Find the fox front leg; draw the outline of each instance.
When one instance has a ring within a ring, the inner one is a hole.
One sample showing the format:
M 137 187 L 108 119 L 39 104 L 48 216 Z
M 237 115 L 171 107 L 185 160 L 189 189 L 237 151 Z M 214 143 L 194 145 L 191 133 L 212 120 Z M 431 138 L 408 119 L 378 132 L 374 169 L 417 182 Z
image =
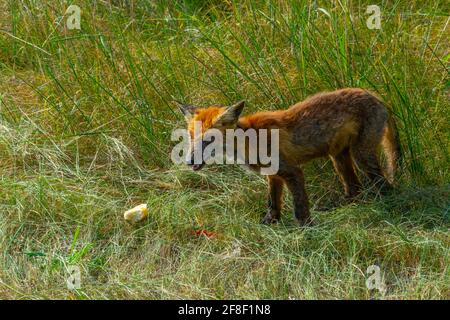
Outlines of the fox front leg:
M 278 221 L 280 218 L 282 203 L 283 184 L 284 185 L 283 179 L 277 176 L 268 176 L 268 183 L 269 187 L 268 198 L 268 205 L 267 212 L 262 221 L 263 224 L 270 224 Z
M 301 169 L 294 167 L 288 167 L 283 173 L 283 178 L 288 188 L 292 195 L 294 204 L 294 215 L 300 226 L 311 225 L 311 220 L 308 199 L 307 194 L 305 188 L 305 184 L 303 172 Z

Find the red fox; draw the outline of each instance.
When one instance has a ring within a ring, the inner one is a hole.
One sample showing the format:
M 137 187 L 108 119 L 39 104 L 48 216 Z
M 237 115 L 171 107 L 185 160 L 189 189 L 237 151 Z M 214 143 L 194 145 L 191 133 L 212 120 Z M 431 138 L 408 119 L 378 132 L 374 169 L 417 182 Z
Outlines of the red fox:
M 342 183 L 347 197 L 354 198 L 361 189 L 361 184 L 356 172 L 357 167 L 375 184 L 384 188 L 390 188 L 392 182 L 397 160 L 400 155 L 400 146 L 393 118 L 380 100 L 366 90 L 355 88 L 346 88 L 336 91 L 319 93 L 284 110 L 260 112 L 240 117 L 244 104 L 243 100 L 229 107 L 213 106 L 201 108 L 176 102 L 186 119 L 191 137 L 193 137 L 194 121 L 201 121 L 201 133 L 213 128 L 224 132 L 228 129 L 256 130 L 263 129 L 271 130 L 278 129 L 279 135 L 279 168 L 277 173 L 268 176 L 268 210 L 261 223 L 269 224 L 279 220 L 281 212 L 283 186 L 286 185 L 293 197 L 294 216 L 301 226 L 311 223 L 308 201 L 303 172 L 300 165 L 314 158 L 329 156 Z M 387 161 L 387 167 L 384 171 L 380 165 L 378 150 L 382 145 Z M 205 163 L 197 164 L 187 161 L 195 171 L 201 169 Z M 253 164 L 252 169 L 258 169 L 258 164 Z

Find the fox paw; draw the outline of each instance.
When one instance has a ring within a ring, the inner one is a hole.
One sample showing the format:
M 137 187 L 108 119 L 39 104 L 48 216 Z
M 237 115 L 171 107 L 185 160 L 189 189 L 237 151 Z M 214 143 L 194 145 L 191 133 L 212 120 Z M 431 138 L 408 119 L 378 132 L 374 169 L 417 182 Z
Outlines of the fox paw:
M 309 227 L 314 226 L 314 223 L 310 217 L 306 218 L 300 219 L 297 219 L 297 221 L 300 227 Z
M 262 224 L 269 225 L 278 222 L 279 218 L 279 215 L 275 214 L 274 213 L 271 209 L 264 217 L 261 222 Z

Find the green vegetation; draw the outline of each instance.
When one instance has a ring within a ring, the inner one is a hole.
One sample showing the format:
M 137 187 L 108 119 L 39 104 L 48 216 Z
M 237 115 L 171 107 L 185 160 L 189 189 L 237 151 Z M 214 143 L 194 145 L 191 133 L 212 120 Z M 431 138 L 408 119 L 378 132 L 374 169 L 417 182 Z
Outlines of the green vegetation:
M 447 1 L 308 1 L 304 0 L 184 1 L 87 1 L 16 0 L 0 2 L 0 298 L 39 299 L 192 298 L 357 299 L 450 298 L 449 249 L 450 180 L 449 159 L 449 10 Z M 404 160 L 398 172 L 398 186 L 393 194 L 381 198 L 365 193 L 354 204 L 345 203 L 341 187 L 329 161 L 319 160 L 306 165 L 306 179 L 315 226 L 299 230 L 294 223 L 288 200 L 280 223 L 270 227 L 259 224 L 266 207 L 265 180 L 233 166 L 210 166 L 197 174 L 170 162 L 171 130 L 185 126 L 182 117 L 170 102 L 174 98 L 199 105 L 228 104 L 244 98 L 247 102 L 246 113 L 284 108 L 318 91 L 360 86 L 378 94 L 394 112 L 400 134 Z M 366 289 L 366 268 L 371 265 L 380 265 L 388 291 L 384 294 Z M 123 222 L 122 212 L 140 203 L 148 203 L 150 215 L 147 221 L 133 227 Z M 70 3 L 81 7 L 81 30 L 67 30 L 65 12 Z M 368 30 L 366 7 L 378 3 L 382 12 L 382 30 Z M 81 268 L 81 288 L 75 291 L 66 289 L 67 267 L 73 264 Z M 215 237 L 194 234 L 199 229 L 214 231 Z

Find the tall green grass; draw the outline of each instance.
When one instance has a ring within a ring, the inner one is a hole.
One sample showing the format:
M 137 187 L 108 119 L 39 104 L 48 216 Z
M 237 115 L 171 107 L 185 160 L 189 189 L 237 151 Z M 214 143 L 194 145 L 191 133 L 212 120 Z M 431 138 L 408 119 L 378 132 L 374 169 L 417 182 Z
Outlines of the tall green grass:
M 445 35 L 447 18 L 443 1 L 405 2 L 382 3 L 382 30 L 369 30 L 366 26 L 368 1 L 321 3 L 314 1 L 253 2 L 248 1 L 223 4 L 204 2 L 175 2 L 170 6 L 158 2 L 136 1 L 133 6 L 111 2 L 76 2 L 82 9 L 82 30 L 66 30 L 64 14 L 67 2 L 10 1 L 7 13 L 11 23 L 2 35 L 3 69 L 15 70 L 30 67 L 44 75 L 45 79 L 29 85 L 53 108 L 52 116 L 60 117 L 59 134 L 91 135 L 110 130 L 131 135 L 143 157 L 156 166 L 166 166 L 170 132 L 181 120 L 170 104 L 172 97 L 203 105 L 211 103 L 229 103 L 238 99 L 246 99 L 249 103 L 248 111 L 285 108 L 315 92 L 345 87 L 363 87 L 378 93 L 392 110 L 398 123 L 406 160 L 405 173 L 416 181 L 444 180 L 439 169 L 449 161 L 446 127 L 448 122 L 447 39 Z

